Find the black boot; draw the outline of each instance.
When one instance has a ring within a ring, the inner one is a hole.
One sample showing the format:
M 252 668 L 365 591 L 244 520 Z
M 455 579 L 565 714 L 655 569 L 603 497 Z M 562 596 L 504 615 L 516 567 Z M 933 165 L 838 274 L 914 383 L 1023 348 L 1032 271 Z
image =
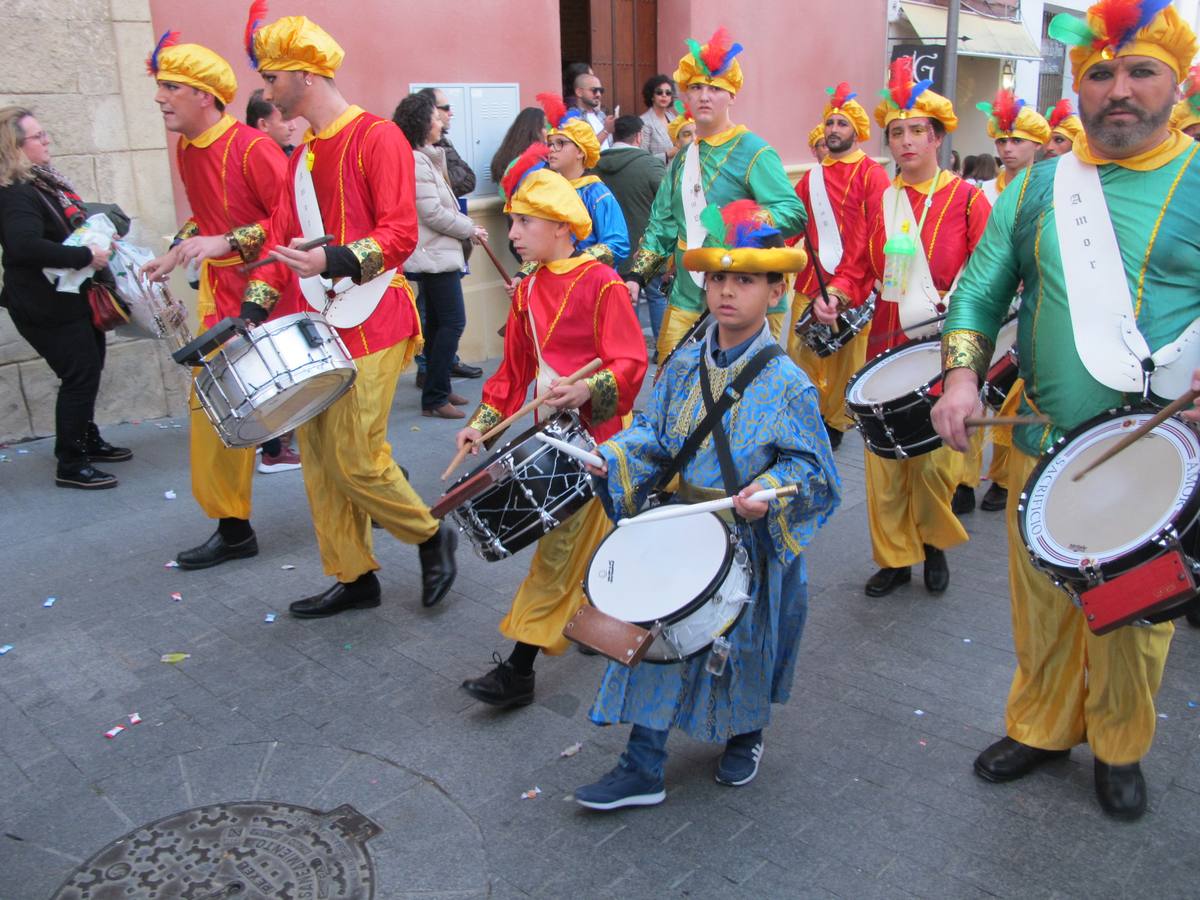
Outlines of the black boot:
M 1069 756 L 1069 750 L 1047 750 L 1023 744 L 1009 737 L 1005 737 L 991 745 L 978 756 L 974 763 L 974 770 L 977 775 L 985 780 L 997 783 L 1019 779 L 1032 771 L 1040 765 L 1051 760 Z
M 480 378 L 483 373 L 482 368 L 469 365 L 459 361 L 452 364 L 450 371 L 450 375 L 455 378 L 466 378 L 471 379 Z
M 831 427 L 828 422 L 823 422 L 826 429 L 830 446 L 832 451 L 836 451 L 839 447 L 843 438 L 843 432 Z
M 477 699 L 485 703 L 503 708 L 508 708 L 527 705 L 532 702 L 534 696 L 535 674 L 531 671 L 526 675 L 519 674 L 509 662 L 502 660 L 498 654 L 493 653 L 493 660 L 496 664 L 495 668 L 479 678 L 465 680 L 462 684 L 462 688 Z
M 89 490 L 97 490 L 115 488 L 119 483 L 117 478 L 92 466 L 90 462 L 86 461 L 76 466 L 64 468 L 60 463 L 56 473 L 55 483 L 59 487 Z
M 944 551 L 929 545 L 923 545 L 925 553 L 925 560 L 923 576 L 926 589 L 933 593 L 942 593 L 947 589 L 949 582 L 949 571 Z
M 132 459 L 133 453 L 129 448 L 117 447 L 110 444 L 101 437 L 98 427 L 93 423 L 89 423 L 87 427 L 86 446 L 86 451 L 90 460 L 105 462 L 118 462 Z
M 1104 812 L 1115 818 L 1131 821 L 1140 818 L 1145 811 L 1147 804 L 1147 792 L 1144 778 L 1138 762 L 1125 765 L 1109 765 L 1096 758 L 1094 765 L 1095 788 L 1098 800 Z
M 1007 504 L 1008 493 L 1007 489 L 995 483 L 992 483 L 985 495 L 979 507 L 984 511 L 1000 511 L 1005 509 Z
M 381 592 L 378 580 L 373 571 L 369 572 L 349 583 L 337 582 L 324 593 L 293 602 L 289 607 L 291 614 L 298 618 L 314 618 L 329 617 L 350 609 L 361 609 L 378 607 L 381 602 Z
M 176 561 L 181 569 L 194 570 L 212 567 L 231 560 L 256 556 L 258 552 L 256 536 L 248 521 L 239 519 L 221 519 L 218 528 L 205 543 L 177 554 Z
M 458 541 L 457 532 L 449 525 L 442 523 L 435 535 L 419 545 L 419 556 L 422 568 L 422 605 L 427 608 L 435 605 L 443 599 L 455 580 L 457 569 L 454 555 Z
M 956 515 L 962 515 L 968 513 L 973 512 L 976 506 L 976 498 L 974 490 L 970 487 L 966 485 L 960 484 L 956 489 L 951 502 L 952 512 Z
M 911 582 L 911 567 L 906 566 L 897 568 L 881 568 L 868 580 L 865 586 L 865 594 L 870 597 L 881 597 L 890 593 L 898 587 Z

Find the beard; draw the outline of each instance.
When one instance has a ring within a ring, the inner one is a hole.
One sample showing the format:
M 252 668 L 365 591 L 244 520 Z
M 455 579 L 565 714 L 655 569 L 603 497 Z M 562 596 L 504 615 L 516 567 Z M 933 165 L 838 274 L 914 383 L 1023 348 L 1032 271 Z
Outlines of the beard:
M 1089 139 L 1113 149 L 1122 150 L 1136 146 L 1164 126 L 1169 119 L 1174 103 L 1169 103 L 1160 110 L 1148 110 L 1139 108 L 1122 100 L 1108 104 L 1095 114 L 1085 113 L 1081 108 L 1080 116 Z M 1132 123 L 1105 123 L 1105 116 L 1116 111 L 1128 112 L 1136 117 Z
M 828 134 L 826 137 L 826 146 L 828 150 L 833 153 L 841 153 L 852 148 L 854 142 L 852 137 L 842 137 L 835 134 Z

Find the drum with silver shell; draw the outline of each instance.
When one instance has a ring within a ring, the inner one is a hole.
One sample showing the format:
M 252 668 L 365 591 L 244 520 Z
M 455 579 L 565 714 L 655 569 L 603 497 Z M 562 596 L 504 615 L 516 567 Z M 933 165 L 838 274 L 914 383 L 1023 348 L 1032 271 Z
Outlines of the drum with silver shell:
M 846 309 L 839 312 L 836 324 L 830 325 L 819 321 L 816 317 L 811 302 L 796 321 L 794 331 L 818 357 L 827 357 L 837 352 L 869 327 L 875 310 L 876 295 L 872 293 L 865 302 L 859 306 Z
M 592 606 L 611 617 L 649 629 L 658 624 L 662 629 L 644 655 L 645 663 L 673 663 L 687 660 L 707 650 L 717 638 L 728 633 L 736 625 L 750 600 L 752 573 L 747 552 L 722 518 L 712 512 L 631 524 L 612 531 L 595 551 L 585 577 L 584 592 Z

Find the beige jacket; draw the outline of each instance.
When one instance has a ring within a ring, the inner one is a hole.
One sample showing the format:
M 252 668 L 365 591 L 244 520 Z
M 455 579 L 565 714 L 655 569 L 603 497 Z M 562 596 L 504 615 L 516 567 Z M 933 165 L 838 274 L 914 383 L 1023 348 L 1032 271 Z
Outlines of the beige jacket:
M 419 228 L 418 246 L 404 264 L 404 271 L 411 273 L 439 273 L 460 270 L 464 265 L 462 242 L 472 236 L 475 226 L 471 218 L 461 213 L 449 183 L 443 149 L 429 145 L 414 149 L 415 177 L 415 199 Z

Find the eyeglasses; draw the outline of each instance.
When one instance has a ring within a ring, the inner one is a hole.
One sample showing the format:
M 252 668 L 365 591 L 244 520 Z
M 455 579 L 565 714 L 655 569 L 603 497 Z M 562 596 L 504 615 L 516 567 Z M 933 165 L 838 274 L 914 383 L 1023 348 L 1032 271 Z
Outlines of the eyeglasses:
M 595 87 L 593 88 L 588 88 L 589 91 L 594 94 L 602 94 L 606 91 L 604 87 Z
M 436 108 L 441 111 L 446 112 L 451 112 L 452 108 L 451 104 L 447 104 L 443 105 L 437 105 Z
M 559 151 L 571 145 L 572 142 L 564 140 L 552 140 L 547 143 L 550 150 Z
M 44 143 L 49 143 L 51 139 L 51 134 L 47 131 L 44 130 L 37 133 L 29 135 L 23 137 L 20 143 L 23 144 L 28 141 L 36 141 Z
M 666 88 L 664 89 L 658 89 L 654 91 L 654 95 L 667 96 L 674 96 L 674 89 Z

